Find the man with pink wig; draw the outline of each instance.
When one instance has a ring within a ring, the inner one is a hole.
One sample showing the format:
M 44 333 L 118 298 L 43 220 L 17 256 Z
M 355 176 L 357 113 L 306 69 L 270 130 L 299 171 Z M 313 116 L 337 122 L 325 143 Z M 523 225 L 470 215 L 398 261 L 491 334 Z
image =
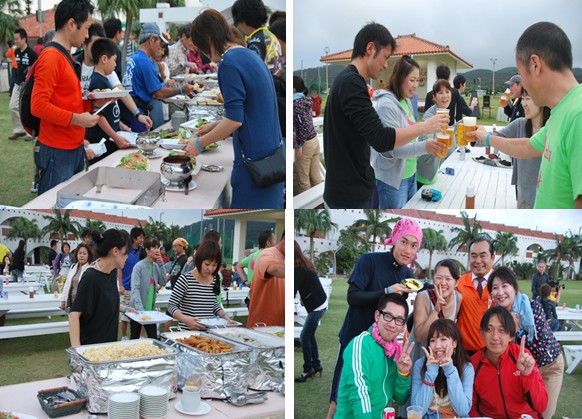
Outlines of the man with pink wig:
M 376 305 L 380 297 L 385 294 L 396 293 L 406 296 L 411 290 L 400 284 L 402 280 L 413 277 L 413 272 L 406 266 L 414 260 L 421 246 L 423 234 L 420 226 L 411 219 L 403 218 L 397 222 L 394 227 L 390 238 L 384 243 L 393 247 L 389 252 L 366 253 L 359 258 L 348 281 L 349 285 L 347 299 L 349 307 L 343 324 L 339 332 L 340 346 L 333 378 L 331 386 L 329 418 L 335 414 L 339 384 L 343 362 L 342 356 L 344 350 L 353 338 L 369 328 L 375 321 L 374 316 Z

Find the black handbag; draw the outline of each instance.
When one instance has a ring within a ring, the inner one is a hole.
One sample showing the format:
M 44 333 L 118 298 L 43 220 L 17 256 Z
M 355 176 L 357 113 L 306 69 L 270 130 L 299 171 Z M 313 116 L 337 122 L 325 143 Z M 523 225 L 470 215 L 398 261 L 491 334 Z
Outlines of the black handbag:
M 281 182 L 285 181 L 286 177 L 286 169 L 285 148 L 282 141 L 276 151 L 271 155 L 259 160 L 254 160 L 248 159 L 244 156 L 241 143 L 241 152 L 244 163 L 251 175 L 255 184 L 260 188 L 265 188 Z

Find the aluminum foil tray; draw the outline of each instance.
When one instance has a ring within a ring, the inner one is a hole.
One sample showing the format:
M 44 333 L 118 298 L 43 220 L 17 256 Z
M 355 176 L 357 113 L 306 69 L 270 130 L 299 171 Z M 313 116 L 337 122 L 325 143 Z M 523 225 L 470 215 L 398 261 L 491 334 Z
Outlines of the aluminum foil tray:
M 151 207 L 164 193 L 164 187 L 159 173 L 136 170 L 108 167 L 103 166 L 91 170 L 58 191 L 56 204 L 57 208 L 63 208 L 72 202 L 79 200 L 88 200 L 102 202 L 110 202 L 143 206 Z
M 88 398 L 86 408 L 91 413 L 106 413 L 109 395 L 120 392 L 136 392 L 144 385 L 153 385 L 169 389 L 170 398 L 175 397 L 177 390 L 176 382 L 177 374 L 177 360 L 178 350 L 154 339 L 140 339 L 141 342 L 149 342 L 156 346 L 165 349 L 168 353 L 149 357 L 135 358 L 117 361 L 101 362 L 90 362 L 82 355 L 86 349 L 114 344 L 125 345 L 135 344 L 138 340 L 132 340 L 93 345 L 85 345 L 66 349 L 70 356 L 70 363 L 73 371 L 71 376 L 79 393 Z
M 285 355 L 285 343 L 284 339 L 250 329 L 242 328 L 230 328 L 228 329 L 218 328 L 210 330 L 210 333 L 248 346 L 252 348 L 251 357 L 251 365 L 248 378 L 248 388 L 254 390 L 265 390 L 280 391 L 284 383 Z
M 198 382 L 201 378 L 202 384 L 201 396 L 207 398 L 226 398 L 230 392 L 245 393 L 247 388 L 249 371 L 251 366 L 251 348 L 247 346 L 218 336 L 196 331 L 183 331 L 177 332 L 162 333 L 160 338 L 165 343 L 181 351 L 177 358 L 177 381 L 178 387 L 182 388 L 187 381 Z M 207 337 L 227 343 L 232 346 L 234 352 L 215 354 L 207 353 L 177 342 L 176 339 L 188 337 L 192 335 L 198 335 Z

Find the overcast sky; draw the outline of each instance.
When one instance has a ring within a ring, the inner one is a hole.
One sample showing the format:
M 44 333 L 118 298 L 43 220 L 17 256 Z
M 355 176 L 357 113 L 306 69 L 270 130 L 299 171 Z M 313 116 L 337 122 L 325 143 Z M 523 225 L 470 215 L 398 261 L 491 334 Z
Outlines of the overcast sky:
M 412 34 L 442 45 L 448 45 L 453 52 L 472 64 L 476 68 L 492 69 L 491 57 L 498 58 L 496 69 L 515 66 L 514 51 L 518 38 L 528 26 L 539 21 L 549 21 L 557 24 L 566 32 L 572 44 L 574 67 L 582 67 L 582 26 L 579 21 L 582 14 L 582 0 L 523 0 L 482 2 L 454 0 L 417 0 L 413 2 L 405 0 L 374 0 L 338 2 L 334 0 L 293 0 L 294 18 L 294 36 L 293 40 L 294 70 L 301 69 L 301 59 L 305 68 L 318 67 L 320 57 L 325 55 L 324 48 L 328 45 L 330 54 L 352 49 L 355 35 L 367 22 L 375 21 L 387 27 L 393 36 Z
M 477 219 L 535 230 L 552 233 L 564 234 L 570 230 L 574 233 L 578 233 L 579 228 L 582 227 L 582 211 L 578 210 L 482 210 L 466 210 L 470 217 L 473 217 L 475 212 L 477 213 Z M 349 210 L 348 211 L 340 210 L 335 211 L 331 210 L 331 214 L 332 220 L 338 224 L 338 229 L 341 230 L 346 226 L 352 224 L 356 219 L 365 218 L 364 214 Z M 453 215 L 460 217 L 460 210 L 438 210 L 437 213 Z M 389 218 L 389 213 L 385 218 Z
M 149 222 L 149 217 L 151 217 L 156 221 L 162 221 L 168 226 L 173 224 L 181 227 L 195 223 L 201 219 L 202 210 L 196 209 L 189 209 L 185 210 L 181 209 L 171 210 L 166 209 L 162 210 L 154 209 L 148 209 L 147 211 L 129 210 L 124 211 L 118 210 L 103 211 L 109 214 L 133 218 L 144 219 Z

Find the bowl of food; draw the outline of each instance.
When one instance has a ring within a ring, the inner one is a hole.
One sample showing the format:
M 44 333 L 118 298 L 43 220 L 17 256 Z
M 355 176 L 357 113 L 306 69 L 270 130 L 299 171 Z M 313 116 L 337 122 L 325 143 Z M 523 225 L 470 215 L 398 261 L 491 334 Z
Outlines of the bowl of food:
M 166 156 L 162 162 L 160 168 L 160 172 L 171 184 L 178 185 L 182 183 L 191 176 L 193 168 L 192 162 L 189 156 L 181 155 Z
M 158 143 L 160 139 L 159 133 L 153 132 L 144 132 L 139 134 L 136 140 L 136 144 L 141 151 L 145 155 L 150 155 L 154 154 L 155 149 L 158 147 Z

